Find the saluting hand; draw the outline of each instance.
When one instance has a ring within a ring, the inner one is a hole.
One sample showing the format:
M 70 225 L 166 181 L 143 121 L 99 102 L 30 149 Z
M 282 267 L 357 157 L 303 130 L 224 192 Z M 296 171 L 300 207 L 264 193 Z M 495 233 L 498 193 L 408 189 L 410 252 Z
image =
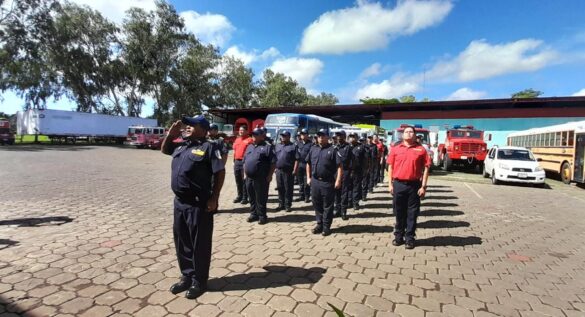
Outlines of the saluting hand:
M 176 120 L 178 121 L 174 122 L 169 130 L 168 135 L 169 136 L 173 138 L 179 137 L 181 134 L 181 130 L 182 124 L 181 120 Z

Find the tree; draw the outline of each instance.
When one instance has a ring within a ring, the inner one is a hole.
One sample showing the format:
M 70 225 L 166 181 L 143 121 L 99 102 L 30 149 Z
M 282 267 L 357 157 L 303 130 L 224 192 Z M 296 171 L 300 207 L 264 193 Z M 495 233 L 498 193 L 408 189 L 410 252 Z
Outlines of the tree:
M 338 98 L 334 95 L 330 93 L 321 92 L 321 94 L 316 96 L 310 95 L 307 96 L 307 100 L 306 104 L 307 106 L 328 105 L 334 105 L 338 103 L 339 102 Z
M 416 100 L 415 96 L 411 95 L 407 95 L 400 97 L 399 101 L 401 102 L 399 103 L 412 103 L 416 102 Z
M 371 98 L 367 97 L 359 100 L 364 104 L 368 104 L 372 105 L 379 104 L 394 104 L 401 103 L 399 102 L 401 101 L 396 98 L 387 99 L 381 98 Z
M 258 90 L 259 105 L 263 107 L 299 106 L 307 104 L 307 96 L 306 89 L 298 85 L 296 81 L 291 78 L 280 73 L 274 73 L 272 70 L 268 69 L 263 72 L 263 79 L 260 83 Z
M 222 70 L 219 74 L 219 88 L 217 103 L 218 105 L 229 108 L 246 108 L 252 106 L 256 89 L 254 81 L 253 82 L 254 73 L 251 69 L 246 67 L 242 61 L 225 55 L 222 60 Z
M 533 98 L 537 98 L 544 93 L 541 91 L 534 90 L 531 88 L 528 89 L 525 89 L 521 91 L 515 93 L 511 95 L 511 98 L 514 99 Z
M 0 0 L 0 91 L 12 90 L 25 99 L 25 107 L 44 108 L 48 99 L 52 97 L 59 98 L 62 92 L 61 87 L 58 82 L 56 69 L 52 68 L 47 54 L 48 46 L 53 40 L 53 16 L 60 7 L 58 0 L 13 0 L 10 7 L 4 5 L 4 0 Z
M 117 44 L 116 34 L 118 30 L 115 24 L 109 21 L 98 12 L 87 7 L 66 3 L 59 12 L 55 19 L 54 26 L 54 38 L 50 45 L 49 53 L 52 66 L 59 71 L 60 82 L 66 90 L 69 97 L 77 103 L 77 111 L 90 112 L 124 114 L 122 107 L 116 95 L 116 88 L 121 80 L 120 75 L 117 71 L 119 62 L 111 60 L 113 45 Z M 102 98 L 113 93 L 114 108 L 103 107 Z

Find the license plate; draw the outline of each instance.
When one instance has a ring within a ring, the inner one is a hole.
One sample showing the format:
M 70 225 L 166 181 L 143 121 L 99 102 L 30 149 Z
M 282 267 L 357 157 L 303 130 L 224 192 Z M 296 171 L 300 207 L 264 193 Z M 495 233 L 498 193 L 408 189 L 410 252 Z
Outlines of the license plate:
M 518 178 L 527 178 L 527 174 L 525 173 L 518 173 Z
M 467 156 L 461 156 L 461 159 L 467 159 Z

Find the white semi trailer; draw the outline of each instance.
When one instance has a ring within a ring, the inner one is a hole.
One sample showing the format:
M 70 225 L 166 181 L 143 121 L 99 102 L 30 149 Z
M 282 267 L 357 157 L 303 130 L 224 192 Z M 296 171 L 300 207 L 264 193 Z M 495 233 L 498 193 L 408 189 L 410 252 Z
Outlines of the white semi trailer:
M 120 144 L 124 142 L 127 136 L 129 126 L 157 126 L 157 121 L 154 119 L 148 119 L 136 117 L 129 117 L 80 112 L 57 110 L 44 110 L 32 109 L 30 110 L 17 112 L 17 134 L 24 135 L 47 135 L 53 142 L 54 140 L 74 142 L 79 139 L 84 139 L 90 141 L 112 141 Z

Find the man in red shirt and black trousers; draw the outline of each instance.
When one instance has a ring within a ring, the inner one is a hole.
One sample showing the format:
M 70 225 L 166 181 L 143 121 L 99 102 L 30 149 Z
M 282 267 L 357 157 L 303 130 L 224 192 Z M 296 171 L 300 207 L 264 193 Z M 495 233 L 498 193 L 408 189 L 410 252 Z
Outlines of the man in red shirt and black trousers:
M 417 217 L 420 212 L 420 199 L 425 196 L 429 170 L 431 163 L 429 156 L 423 146 L 416 141 L 416 132 L 414 126 L 407 126 L 404 129 L 402 142 L 392 147 L 388 159 L 389 192 L 394 196 L 393 201 L 393 210 L 396 217 L 396 223 L 394 232 L 395 238 L 392 244 L 398 246 L 404 243 L 406 249 L 413 249 L 415 244 L 415 236 Z
M 243 161 L 245 154 L 247 146 L 252 143 L 252 138 L 249 137 L 247 129 L 247 126 L 243 125 L 239 127 L 238 136 L 234 142 L 233 146 L 234 154 L 234 172 L 237 189 L 237 196 L 232 203 L 248 204 L 248 196 L 245 183 L 244 176 L 244 165 Z

